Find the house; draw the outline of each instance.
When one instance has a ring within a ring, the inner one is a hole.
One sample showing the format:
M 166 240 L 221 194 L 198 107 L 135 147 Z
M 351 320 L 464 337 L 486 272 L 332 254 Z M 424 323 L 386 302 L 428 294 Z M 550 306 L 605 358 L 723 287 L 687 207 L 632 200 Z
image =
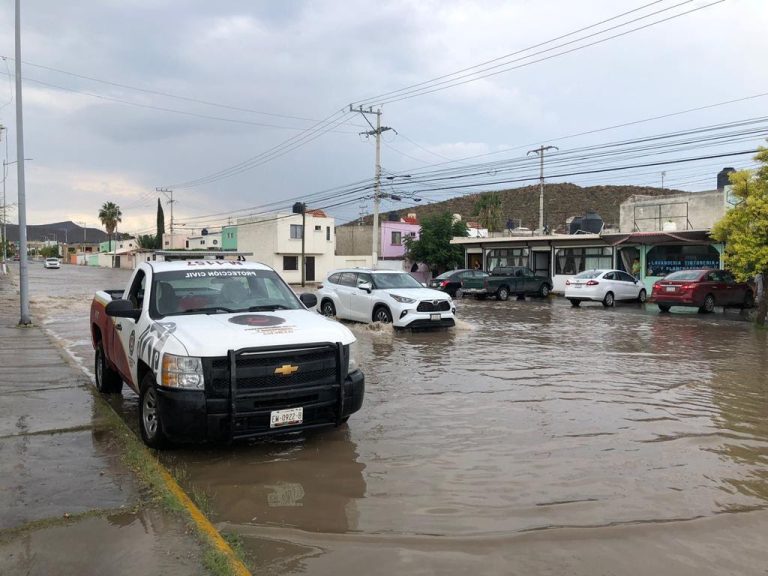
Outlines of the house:
M 302 278 L 301 272 L 302 244 L 305 256 L 305 280 L 310 283 L 323 279 L 327 272 L 335 268 L 335 250 L 336 246 L 335 221 L 320 210 L 307 210 L 306 215 L 281 213 L 270 215 L 238 219 L 236 237 L 238 251 L 254 253 L 252 259 L 272 267 L 290 283 L 300 283 Z M 303 217 L 307 221 L 303 225 Z
M 204 228 L 200 235 L 190 235 L 185 240 L 184 249 L 189 250 L 222 250 L 222 232 L 209 232 Z

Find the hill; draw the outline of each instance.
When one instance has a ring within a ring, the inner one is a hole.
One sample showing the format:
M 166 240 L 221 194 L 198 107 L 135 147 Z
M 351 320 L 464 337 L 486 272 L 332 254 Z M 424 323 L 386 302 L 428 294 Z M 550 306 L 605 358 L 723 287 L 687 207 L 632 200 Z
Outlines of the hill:
M 682 192 L 676 190 L 637 186 L 599 186 L 583 187 L 568 183 L 545 184 L 544 203 L 545 221 L 551 228 L 553 232 L 565 230 L 566 219 L 572 216 L 582 216 L 588 211 L 596 211 L 603 219 L 607 227 L 618 228 L 620 217 L 620 204 L 633 195 L 662 196 Z M 539 185 L 498 191 L 502 201 L 503 222 L 512 219 L 519 226 L 535 229 L 538 227 L 539 213 Z M 463 220 L 472 220 L 475 203 L 483 195 L 492 192 L 483 192 L 395 211 L 401 218 L 410 213 L 416 213 L 419 219 L 437 213 L 448 212 L 461 215 Z M 372 221 L 372 215 L 364 217 L 364 222 L 369 225 Z M 381 215 L 382 221 L 387 219 L 388 212 Z M 356 220 L 344 225 L 357 225 Z
M 89 227 L 84 228 L 71 221 L 66 221 L 47 224 L 35 225 L 27 225 L 27 241 L 41 241 L 52 240 L 60 242 L 78 243 L 83 242 L 92 243 L 105 242 L 108 238 L 106 233 L 103 229 Z M 17 224 L 7 223 L 7 230 L 8 239 L 13 242 L 19 241 L 19 228 Z

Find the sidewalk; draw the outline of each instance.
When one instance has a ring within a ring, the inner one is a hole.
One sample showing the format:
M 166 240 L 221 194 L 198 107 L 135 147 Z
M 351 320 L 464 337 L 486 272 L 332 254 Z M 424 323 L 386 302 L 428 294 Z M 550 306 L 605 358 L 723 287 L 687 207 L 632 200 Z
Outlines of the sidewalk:
M 18 293 L 9 276 L 0 274 L 0 575 L 95 574 L 147 574 L 180 575 L 205 573 L 200 545 L 180 517 L 148 502 L 146 488 L 122 462 L 111 425 L 100 413 L 86 376 L 67 361 L 58 346 L 38 327 L 18 328 Z

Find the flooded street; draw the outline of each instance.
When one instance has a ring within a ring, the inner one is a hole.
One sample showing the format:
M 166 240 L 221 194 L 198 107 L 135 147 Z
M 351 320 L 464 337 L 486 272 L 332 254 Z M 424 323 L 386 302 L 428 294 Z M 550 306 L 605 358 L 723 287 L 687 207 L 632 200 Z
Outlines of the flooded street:
M 170 450 L 160 455 L 220 528 L 237 533 L 259 574 L 463 574 L 472 571 L 484 574 L 767 574 L 768 558 L 768 334 L 741 320 L 737 312 L 659 314 L 654 306 L 626 305 L 606 310 L 601 305 L 573 308 L 561 298 L 507 302 L 463 300 L 458 303 L 459 328 L 439 333 L 395 333 L 387 327 L 351 326 L 360 342 L 367 389 L 363 409 L 338 429 L 246 443 Z M 124 287 L 128 271 L 67 266 L 55 271 L 32 263 L 30 286 L 35 317 L 84 368 L 93 372 L 87 312 L 94 290 Z M 136 396 L 128 388 L 113 404 L 136 429 Z

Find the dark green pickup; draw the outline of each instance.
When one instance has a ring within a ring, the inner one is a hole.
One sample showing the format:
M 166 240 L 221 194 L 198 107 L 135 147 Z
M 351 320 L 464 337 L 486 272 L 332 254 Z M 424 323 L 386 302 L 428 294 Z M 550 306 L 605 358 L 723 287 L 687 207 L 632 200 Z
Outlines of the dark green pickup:
M 471 294 L 480 300 L 490 296 L 495 296 L 497 300 L 507 300 L 510 295 L 524 296 L 531 295 L 547 297 L 552 289 L 552 279 L 548 276 L 536 275 L 529 267 L 497 267 L 492 271 L 490 276 L 483 278 L 468 278 L 462 281 L 462 290 L 464 294 Z

